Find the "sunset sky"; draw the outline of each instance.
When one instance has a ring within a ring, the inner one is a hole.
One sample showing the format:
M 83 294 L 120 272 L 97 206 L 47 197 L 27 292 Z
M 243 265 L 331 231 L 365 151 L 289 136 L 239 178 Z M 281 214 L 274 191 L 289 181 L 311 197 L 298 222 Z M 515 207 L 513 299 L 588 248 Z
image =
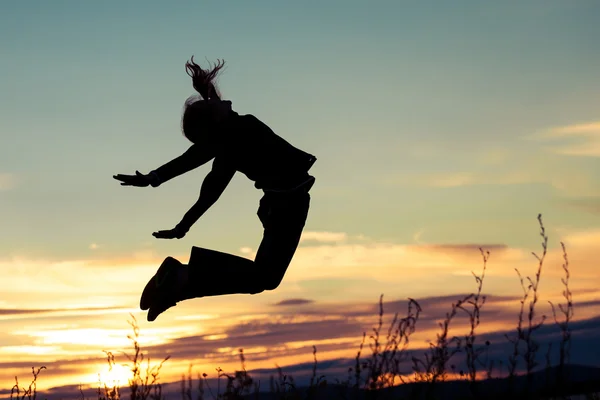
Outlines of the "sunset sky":
M 11 389 L 16 374 L 28 380 L 32 366 L 46 365 L 39 387 L 96 382 L 106 365 L 103 350 L 128 350 L 129 312 L 140 322 L 141 342 L 155 360 L 171 353 L 165 377 L 176 380 L 192 361 L 203 372 L 237 366 L 236 349 L 246 348 L 249 369 L 292 365 L 312 360 L 312 344 L 318 345 L 321 360 L 353 357 L 363 334 L 376 320 L 378 296 L 384 292 L 388 311 L 404 313 L 408 296 L 419 300 L 425 312 L 413 346 L 422 347 L 435 337 L 436 323 L 457 297 L 476 289 L 471 271 L 481 271 L 480 245 L 491 252 L 484 289 L 490 297 L 480 331 L 491 333 L 514 328 L 521 289 L 514 268 L 532 276 L 538 264 L 531 252 L 541 252 L 537 215 L 541 212 L 550 240 L 541 286 L 541 308 L 548 312 L 547 300 L 561 301 L 562 240 L 568 248 L 577 319 L 583 327 L 573 335 L 577 344 L 600 334 L 600 268 L 600 51 L 600 2 L 590 0 L 466 1 L 295 2 L 115 1 L 36 1 L 3 3 L 0 9 L 0 230 L 0 389 Z M 138 308 L 140 292 L 165 256 L 172 255 L 186 262 L 192 245 L 253 257 L 263 232 L 255 213 L 261 193 L 239 173 L 219 201 L 182 240 L 156 240 L 150 233 L 174 227 L 196 199 L 208 165 L 156 188 L 124 188 L 111 177 L 117 173 L 148 172 L 182 153 L 189 145 L 178 129 L 183 101 L 194 92 L 183 65 L 193 54 L 198 63 L 226 59 L 218 87 L 239 114 L 254 114 L 292 144 L 316 156 L 311 209 L 302 243 L 279 289 L 254 296 L 240 295 L 185 301 L 150 323 Z M 600 351 L 574 346 L 573 362 L 600 366 Z

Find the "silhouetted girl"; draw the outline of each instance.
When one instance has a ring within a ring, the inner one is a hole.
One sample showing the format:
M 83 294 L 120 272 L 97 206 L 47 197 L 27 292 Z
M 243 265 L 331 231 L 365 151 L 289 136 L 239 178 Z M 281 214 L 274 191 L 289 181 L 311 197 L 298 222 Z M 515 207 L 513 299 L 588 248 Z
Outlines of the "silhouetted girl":
M 268 126 L 252 115 L 240 115 L 232 110 L 230 101 L 222 100 L 213 81 L 225 63 L 220 61 L 211 70 L 204 70 L 194 62 L 193 58 L 186 63 L 186 70 L 200 96 L 192 96 L 186 100 L 182 120 L 183 135 L 192 142 L 192 146 L 183 154 L 146 175 L 136 171 L 135 175 L 114 175 L 124 186 L 157 187 L 169 180 L 213 160 L 212 169 L 204 179 L 198 200 L 173 229 L 155 232 L 153 236 L 160 239 L 183 238 L 196 221 L 216 202 L 238 170 L 255 183 L 255 187 L 264 191 L 257 214 L 264 228 L 263 238 L 254 261 L 233 255 L 193 246 L 187 266 L 172 257 L 167 257 L 147 284 L 141 296 L 140 305 L 142 310 L 148 310 L 147 321 L 154 321 L 157 316 L 180 301 L 200 297 L 240 293 L 255 294 L 278 287 L 297 248 L 307 216 L 310 200 L 309 191 L 316 179 L 307 173 L 317 158 L 298 149 L 274 133 Z

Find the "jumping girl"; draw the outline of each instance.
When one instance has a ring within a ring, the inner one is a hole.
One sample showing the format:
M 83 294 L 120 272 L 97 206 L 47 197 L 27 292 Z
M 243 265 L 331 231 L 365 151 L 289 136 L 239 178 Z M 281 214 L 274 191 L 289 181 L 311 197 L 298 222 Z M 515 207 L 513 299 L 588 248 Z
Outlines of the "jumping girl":
M 136 171 L 135 175 L 113 175 L 123 186 L 156 187 L 173 178 L 203 165 L 213 159 L 212 168 L 202 183 L 199 198 L 173 229 L 154 232 L 153 237 L 160 239 L 182 239 L 192 226 L 218 199 L 237 171 L 241 172 L 254 182 L 254 186 L 264 192 L 257 213 L 265 231 L 254 261 L 233 255 L 193 246 L 188 264 L 183 264 L 172 257 L 167 257 L 144 288 L 140 302 L 140 308 L 148 311 L 147 319 L 152 322 L 163 312 L 181 301 L 200 297 L 233 294 L 254 294 L 277 288 L 281 282 L 296 250 L 306 221 L 310 200 L 309 192 L 316 179 L 308 173 L 317 157 L 296 148 L 273 132 L 268 126 L 252 115 L 240 115 L 232 110 L 230 101 L 222 100 L 215 84 L 215 79 L 225 62 L 218 61 L 212 69 L 204 70 L 192 58 L 185 66 L 194 88 L 200 94 L 186 99 L 181 126 L 184 135 L 193 145 L 180 156 L 147 174 Z

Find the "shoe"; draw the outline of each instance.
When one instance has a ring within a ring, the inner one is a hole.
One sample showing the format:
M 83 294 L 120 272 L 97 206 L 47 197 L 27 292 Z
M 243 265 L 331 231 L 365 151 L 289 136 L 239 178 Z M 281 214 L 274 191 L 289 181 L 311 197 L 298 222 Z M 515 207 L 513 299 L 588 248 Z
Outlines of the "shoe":
M 149 280 L 142 293 L 140 301 L 140 306 L 141 310 L 148 310 L 156 297 L 160 286 L 164 284 L 169 280 L 176 279 L 176 275 L 177 267 L 181 267 L 184 265 L 173 257 L 167 257 L 162 263 L 153 277 Z
M 177 301 L 173 300 L 171 296 L 160 296 L 150 307 L 147 316 L 147 322 L 153 322 L 159 315 L 177 304 Z

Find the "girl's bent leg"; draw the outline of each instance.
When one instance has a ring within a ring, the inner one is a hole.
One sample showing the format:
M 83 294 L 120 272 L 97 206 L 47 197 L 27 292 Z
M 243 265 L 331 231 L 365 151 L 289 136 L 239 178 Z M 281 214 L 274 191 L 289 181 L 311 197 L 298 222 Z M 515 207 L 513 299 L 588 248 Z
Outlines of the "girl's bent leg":
M 190 259 L 188 265 L 188 288 L 186 288 L 186 298 L 190 298 L 231 294 L 251 294 L 261 291 L 256 289 L 254 276 L 256 272 L 256 266 L 254 261 L 241 257 L 230 254 L 208 249 L 201 248 L 194 246 L 192 249 Z
M 269 211 L 261 219 L 265 228 L 262 242 L 257 252 L 255 260 L 259 280 L 263 290 L 273 290 L 279 286 L 297 249 L 306 220 L 310 203 L 310 195 L 306 193 L 291 195 L 274 195 L 270 198 L 265 198 L 265 206 Z
M 290 198 L 265 198 L 260 202 L 265 214 L 258 212 L 265 229 L 261 243 L 254 261 L 241 257 L 213 250 L 193 247 L 188 266 L 189 270 L 189 279 L 188 286 L 183 294 L 184 299 L 231 294 L 255 294 L 267 290 L 273 290 L 279 286 L 297 249 L 307 216 L 310 200 L 308 193 L 304 193 Z

